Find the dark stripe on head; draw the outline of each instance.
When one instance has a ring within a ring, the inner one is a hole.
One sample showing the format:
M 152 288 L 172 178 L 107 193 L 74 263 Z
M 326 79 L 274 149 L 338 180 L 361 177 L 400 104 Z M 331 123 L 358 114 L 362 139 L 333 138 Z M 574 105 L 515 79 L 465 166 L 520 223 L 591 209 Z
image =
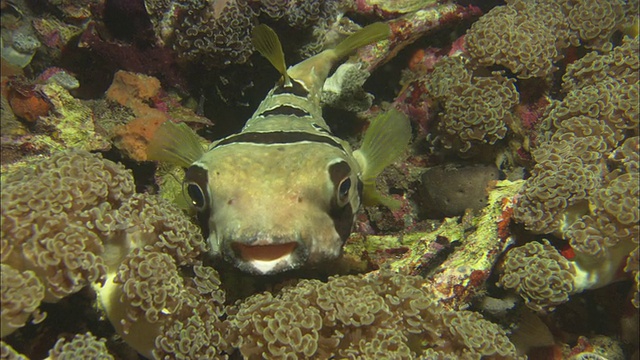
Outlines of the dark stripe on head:
M 188 197 L 188 199 L 198 211 L 204 211 L 209 207 L 210 199 L 208 189 L 208 170 L 198 165 L 191 165 L 186 171 L 183 186 L 184 195 Z
M 353 225 L 354 217 L 353 209 L 348 197 L 345 199 L 339 199 L 338 191 L 342 183 L 351 174 L 351 168 L 347 162 L 343 160 L 332 164 L 328 168 L 329 175 L 336 192 L 332 198 L 330 204 L 330 208 L 329 215 L 333 220 L 336 231 L 344 242 L 350 234 Z
M 258 115 L 265 117 L 275 115 L 291 115 L 299 117 L 310 116 L 308 112 L 302 109 L 288 105 L 281 105 L 277 107 L 263 112 Z
M 272 144 L 287 144 L 301 142 L 305 141 L 323 143 L 336 147 L 343 151 L 345 151 L 341 144 L 329 137 L 301 131 L 273 131 L 271 132 L 248 132 L 236 134 L 221 140 L 215 147 L 236 143 Z
M 275 88 L 273 94 L 291 94 L 297 96 L 306 98 L 310 94 L 301 83 L 291 78 L 291 86 L 285 87 L 283 84 Z
M 331 202 L 331 210 L 329 211 L 329 215 L 333 220 L 336 231 L 344 242 L 350 235 L 354 220 L 354 215 L 352 207 L 350 203 L 343 207 L 339 207 L 334 196 Z
M 331 180 L 336 188 L 340 182 L 344 179 L 350 175 L 351 169 L 346 161 L 341 161 L 330 165 L 328 170 L 330 175 Z
M 197 209 L 197 216 L 198 222 L 202 231 L 202 235 L 205 239 L 210 235 L 209 222 L 211 215 L 210 198 L 208 192 L 208 171 L 202 167 L 197 165 L 193 165 L 186 170 L 183 186 L 184 195 L 186 198 L 187 202 L 193 203 L 194 200 L 192 195 L 196 195 L 192 192 L 197 189 L 192 187 L 197 185 L 202 192 L 204 205 Z

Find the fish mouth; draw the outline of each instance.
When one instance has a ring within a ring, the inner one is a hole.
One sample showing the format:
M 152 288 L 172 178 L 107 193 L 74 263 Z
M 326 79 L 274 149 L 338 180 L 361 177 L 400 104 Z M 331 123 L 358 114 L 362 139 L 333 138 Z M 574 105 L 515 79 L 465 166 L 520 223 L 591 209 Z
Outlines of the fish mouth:
M 303 248 L 296 242 L 289 242 L 274 244 L 254 244 L 250 245 L 240 242 L 233 242 L 230 247 L 231 252 L 231 256 L 227 258 L 239 269 L 246 272 L 258 275 L 267 275 L 274 274 L 290 270 L 299 267 L 303 259 L 301 251 Z
M 292 255 L 298 246 L 298 242 L 291 242 L 278 244 L 260 245 L 249 245 L 237 242 L 233 242 L 232 247 L 238 257 L 247 262 L 272 262 L 282 260 Z

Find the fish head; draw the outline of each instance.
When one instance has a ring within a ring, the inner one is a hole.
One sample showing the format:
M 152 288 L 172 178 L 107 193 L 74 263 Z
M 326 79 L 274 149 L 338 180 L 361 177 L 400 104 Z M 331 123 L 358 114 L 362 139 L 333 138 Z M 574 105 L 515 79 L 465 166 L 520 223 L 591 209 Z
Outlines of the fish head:
M 242 143 L 215 148 L 208 152 L 188 169 L 185 180 L 185 190 L 198 210 L 208 213 L 209 241 L 212 254 L 221 256 L 241 270 L 257 274 L 271 274 L 308 266 L 313 266 L 340 256 L 344 242 L 350 234 L 356 213 L 360 205 L 362 183 L 359 178 L 359 166 L 349 151 L 322 143 L 301 142 L 290 144 L 274 144 L 267 146 Z

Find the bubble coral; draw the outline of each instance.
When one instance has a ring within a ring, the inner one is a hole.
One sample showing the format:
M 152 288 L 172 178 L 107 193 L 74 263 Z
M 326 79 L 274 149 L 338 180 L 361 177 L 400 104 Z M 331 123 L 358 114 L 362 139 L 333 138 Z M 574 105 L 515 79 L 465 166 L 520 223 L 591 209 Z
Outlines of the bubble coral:
M 382 355 L 399 359 L 415 358 L 419 355 L 436 353 L 470 359 L 485 356 L 496 359 L 516 358 L 515 349 L 502 329 L 475 313 L 467 311 L 451 312 L 444 310 L 425 289 L 421 287 L 422 280 L 418 277 L 387 273 L 381 273 L 375 276 L 352 276 L 332 277 L 325 283 L 315 280 L 302 280 L 297 285 L 287 287 L 275 296 L 269 293 L 253 295 L 240 304 L 236 313 L 229 316 L 229 321 L 238 327 L 238 338 L 235 344 L 246 359 L 259 358 L 266 350 L 269 358 L 311 357 L 368 358 Z
M 116 226 L 113 212 L 125 199 L 133 194 L 134 186 L 131 174 L 120 165 L 102 160 L 99 156 L 76 150 L 54 154 L 48 159 L 22 168 L 6 177 L 2 183 L 2 247 L 1 262 L 20 271 L 33 271 L 44 285 L 45 289 L 44 301 L 54 302 L 79 290 L 87 284 L 104 280 L 106 273 L 106 265 L 100 255 L 104 250 L 101 238 L 106 237 Z
M 173 47 L 183 61 L 191 62 L 197 61 L 210 67 L 225 66 L 232 63 L 239 64 L 246 62 L 253 51 L 250 35 L 258 16 L 263 14 L 274 20 L 284 20 L 288 26 L 296 28 L 308 28 L 320 22 L 335 18 L 338 13 L 338 1 L 258 1 L 234 0 L 211 2 L 202 2 L 185 0 L 173 2 L 146 0 L 145 5 L 152 21 L 157 38 L 165 45 Z
M 77 334 L 70 340 L 60 338 L 49 352 L 49 359 L 62 360 L 88 359 L 105 360 L 113 360 L 114 358 L 109 352 L 106 346 L 106 339 L 99 339 L 90 332 L 83 334 Z
M 581 44 L 587 48 L 605 51 L 610 51 L 613 46 L 610 41 L 613 33 L 626 23 L 633 14 L 637 14 L 637 6 L 628 5 L 622 1 L 597 1 L 589 2 L 573 0 L 554 1 L 546 0 L 527 1 L 519 0 L 509 0 L 506 5 L 495 7 L 473 24 L 466 37 L 466 47 L 474 62 L 481 66 L 499 65 L 508 69 L 522 79 L 534 77 L 544 78 L 557 69 L 556 62 L 563 58 L 565 49 L 570 46 L 577 46 Z
M 444 147 L 448 149 L 454 149 L 463 154 L 468 153 L 472 146 L 486 144 L 492 145 L 506 136 L 508 128 L 507 124 L 513 121 L 513 109 L 519 100 L 519 95 L 515 87 L 515 81 L 495 71 L 490 77 L 474 76 L 462 57 L 457 56 L 444 59 L 437 64 L 427 80 L 426 86 L 429 93 L 438 103 L 442 110 L 440 114 L 441 118 L 437 128 Z
M 638 54 L 629 50 L 638 46 L 638 39 L 626 38 L 621 45 L 607 54 L 589 53 L 568 67 L 563 86 L 568 92 L 562 101 L 554 101 L 546 112 L 541 130 L 548 129 L 546 134 L 542 133 L 544 140 L 532 153 L 536 164 L 517 200 L 514 218 L 534 233 L 551 233 L 568 241 L 576 256 L 567 264 L 575 269 L 575 277 L 562 276 L 556 267 L 546 275 L 571 281 L 573 289 L 565 291 L 560 298 L 551 291 L 533 290 L 526 286 L 537 286 L 541 278 L 526 274 L 519 280 L 515 267 L 506 269 L 501 281 L 503 286 L 516 289 L 534 310 L 551 310 L 560 302 L 566 301 L 570 294 L 601 287 L 632 275 L 636 281 L 636 292 L 633 303 L 637 306 L 637 272 L 633 267 L 640 231 L 638 160 Z M 546 246 L 544 258 L 556 263 L 563 263 L 550 246 Z M 511 250 L 506 257 L 518 257 L 520 252 L 530 250 Z

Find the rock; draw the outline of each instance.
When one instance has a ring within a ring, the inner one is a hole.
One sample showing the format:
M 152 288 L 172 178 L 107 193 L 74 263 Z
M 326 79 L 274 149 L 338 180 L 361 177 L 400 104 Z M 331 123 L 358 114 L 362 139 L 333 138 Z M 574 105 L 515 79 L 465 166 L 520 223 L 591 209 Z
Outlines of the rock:
M 487 205 L 487 189 L 489 182 L 500 178 L 500 172 L 495 166 L 478 164 L 474 165 L 448 164 L 430 168 L 422 174 L 422 185 L 420 190 L 422 210 L 428 218 L 448 217 L 462 215 L 468 209 L 480 210 Z

